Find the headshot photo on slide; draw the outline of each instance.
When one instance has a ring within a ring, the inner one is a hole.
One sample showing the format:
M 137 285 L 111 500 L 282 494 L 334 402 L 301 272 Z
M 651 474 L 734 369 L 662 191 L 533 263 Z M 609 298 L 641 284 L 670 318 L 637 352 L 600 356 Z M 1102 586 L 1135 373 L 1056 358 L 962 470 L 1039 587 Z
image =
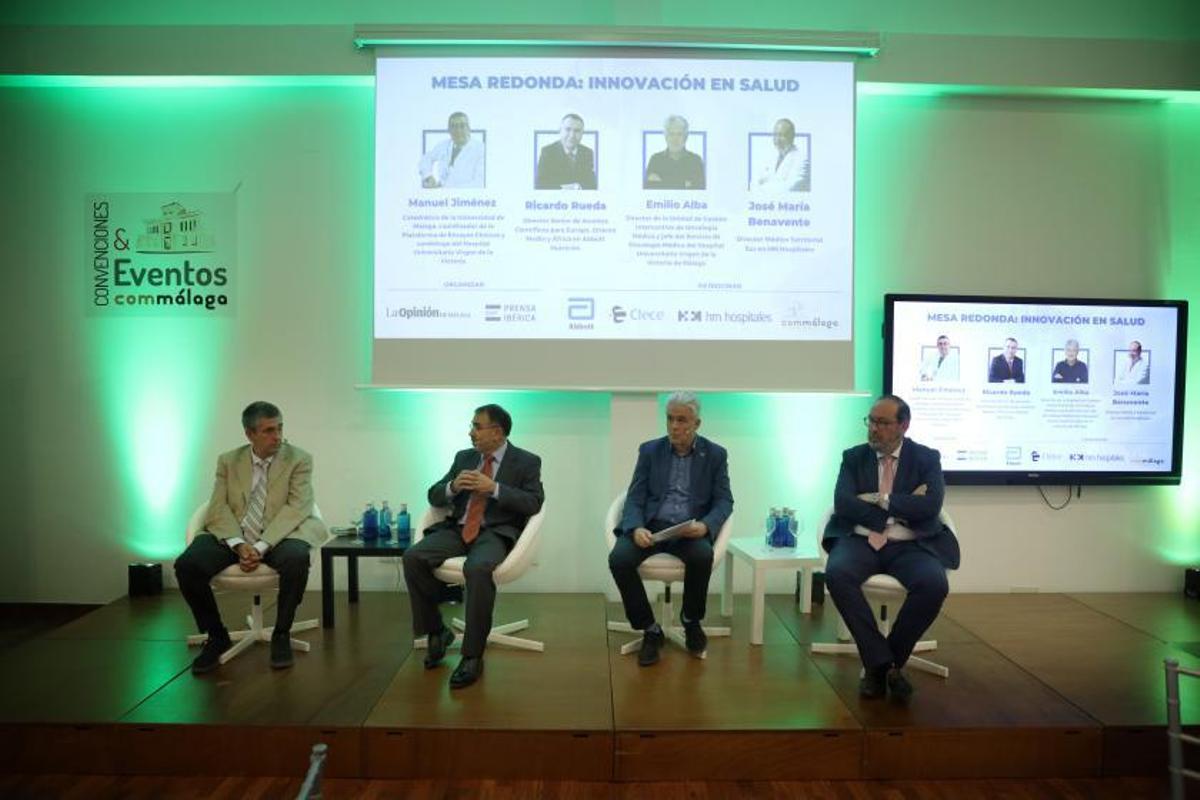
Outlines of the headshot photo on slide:
M 486 188 L 486 130 L 472 130 L 468 115 L 460 110 L 450 114 L 446 129 L 426 129 L 422 131 L 422 153 L 417 164 L 421 187 L 426 189 L 449 188 Z
M 540 190 L 594 190 L 598 188 L 599 133 L 586 130 L 584 119 L 578 114 L 572 112 L 564 115 L 557 130 L 535 130 L 534 135 L 535 165 L 534 188 Z
M 643 189 L 652 190 L 702 190 L 706 188 L 706 162 L 707 132 L 690 130 L 688 120 L 681 115 L 672 114 L 665 119 L 662 130 L 646 130 L 642 132 Z M 660 143 L 665 143 L 665 148 L 659 149 Z
M 748 134 L 748 187 L 750 191 L 767 194 L 811 191 L 811 134 L 798 131 L 790 118 L 780 118 L 775 121 L 770 132 L 752 132 Z

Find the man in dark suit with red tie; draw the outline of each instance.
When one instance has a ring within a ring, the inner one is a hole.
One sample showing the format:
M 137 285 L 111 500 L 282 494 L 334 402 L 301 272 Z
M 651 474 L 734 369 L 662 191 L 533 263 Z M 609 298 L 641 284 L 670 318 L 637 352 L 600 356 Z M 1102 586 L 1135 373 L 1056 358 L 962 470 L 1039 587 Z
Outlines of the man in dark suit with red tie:
M 501 406 L 490 404 L 476 408 L 469 433 L 473 447 L 457 453 L 448 472 L 427 491 L 431 506 L 451 508 L 446 519 L 428 528 L 420 541 L 404 553 L 403 566 L 412 609 L 414 635 L 427 637 L 426 669 L 439 666 L 456 635 L 444 625 L 437 605 L 444 587 L 433 573 L 446 559 L 465 555 L 466 621 L 461 660 L 449 679 L 451 688 L 467 687 L 479 679 L 483 670 L 483 652 L 491 628 L 496 592 L 492 574 L 517 541 L 529 518 L 541 509 L 544 493 L 540 477 L 541 458 L 508 442 L 513 419 Z
M 949 590 L 945 570 L 958 568 L 961 555 L 954 533 L 939 520 L 945 488 L 938 452 L 904 437 L 912 416 L 908 405 L 899 397 L 887 394 L 874 403 L 866 420 L 869 442 L 844 451 L 835 489 L 834 510 L 821 541 L 828 554 L 825 579 L 834 603 L 854 638 L 865 669 L 859 692 L 865 697 L 879 697 L 890 691 L 895 698 L 906 699 L 913 688 L 901 671 L 920 637 L 935 619 Z M 887 638 L 880 633 L 873 612 L 860 586 L 871 574 L 893 575 L 909 592 Z

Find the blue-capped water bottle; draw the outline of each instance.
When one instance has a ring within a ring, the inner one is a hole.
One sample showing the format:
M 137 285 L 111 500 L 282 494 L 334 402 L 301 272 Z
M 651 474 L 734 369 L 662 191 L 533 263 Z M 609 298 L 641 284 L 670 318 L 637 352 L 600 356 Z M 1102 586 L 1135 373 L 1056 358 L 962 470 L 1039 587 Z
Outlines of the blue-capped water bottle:
M 379 515 L 379 538 L 384 541 L 388 541 L 391 539 L 393 527 L 393 514 L 390 508 L 387 500 L 383 500 Z
M 786 523 L 784 534 L 784 542 L 782 546 L 788 548 L 794 548 L 797 543 L 797 537 L 798 523 L 795 514 L 794 509 L 788 508 L 784 508 L 784 515 Z
M 773 506 L 767 515 L 765 527 L 765 544 L 768 546 L 773 546 L 773 539 L 775 532 L 779 515 L 779 509 Z
M 401 503 L 399 511 L 396 516 L 396 530 L 397 544 L 402 547 L 407 549 L 411 544 L 411 523 L 406 503 Z
M 362 517 L 361 534 L 362 541 L 372 542 L 377 541 L 379 534 L 379 522 L 378 513 L 373 503 L 368 503 Z
M 775 517 L 775 525 L 772 533 L 771 546 L 775 548 L 785 547 L 788 524 L 785 508 Z

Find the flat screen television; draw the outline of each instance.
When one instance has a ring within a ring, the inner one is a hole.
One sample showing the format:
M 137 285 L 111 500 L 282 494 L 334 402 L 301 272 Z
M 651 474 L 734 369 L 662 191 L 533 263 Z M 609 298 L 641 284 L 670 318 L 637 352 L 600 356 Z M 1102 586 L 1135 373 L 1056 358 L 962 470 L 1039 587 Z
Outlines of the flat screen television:
M 948 484 L 1178 484 L 1181 478 L 1187 321 L 1187 301 L 903 294 L 885 294 L 884 390 L 906 399 L 913 411 L 908 436 L 939 451 Z

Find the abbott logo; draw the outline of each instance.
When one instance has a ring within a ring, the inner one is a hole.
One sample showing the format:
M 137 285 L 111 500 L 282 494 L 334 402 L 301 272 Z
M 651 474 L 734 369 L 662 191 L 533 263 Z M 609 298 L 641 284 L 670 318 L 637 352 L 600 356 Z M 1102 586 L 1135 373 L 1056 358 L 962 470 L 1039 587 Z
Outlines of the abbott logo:
M 594 298 L 586 297 L 570 297 L 568 300 L 568 319 L 576 321 L 587 321 L 594 320 L 595 316 L 595 305 Z

